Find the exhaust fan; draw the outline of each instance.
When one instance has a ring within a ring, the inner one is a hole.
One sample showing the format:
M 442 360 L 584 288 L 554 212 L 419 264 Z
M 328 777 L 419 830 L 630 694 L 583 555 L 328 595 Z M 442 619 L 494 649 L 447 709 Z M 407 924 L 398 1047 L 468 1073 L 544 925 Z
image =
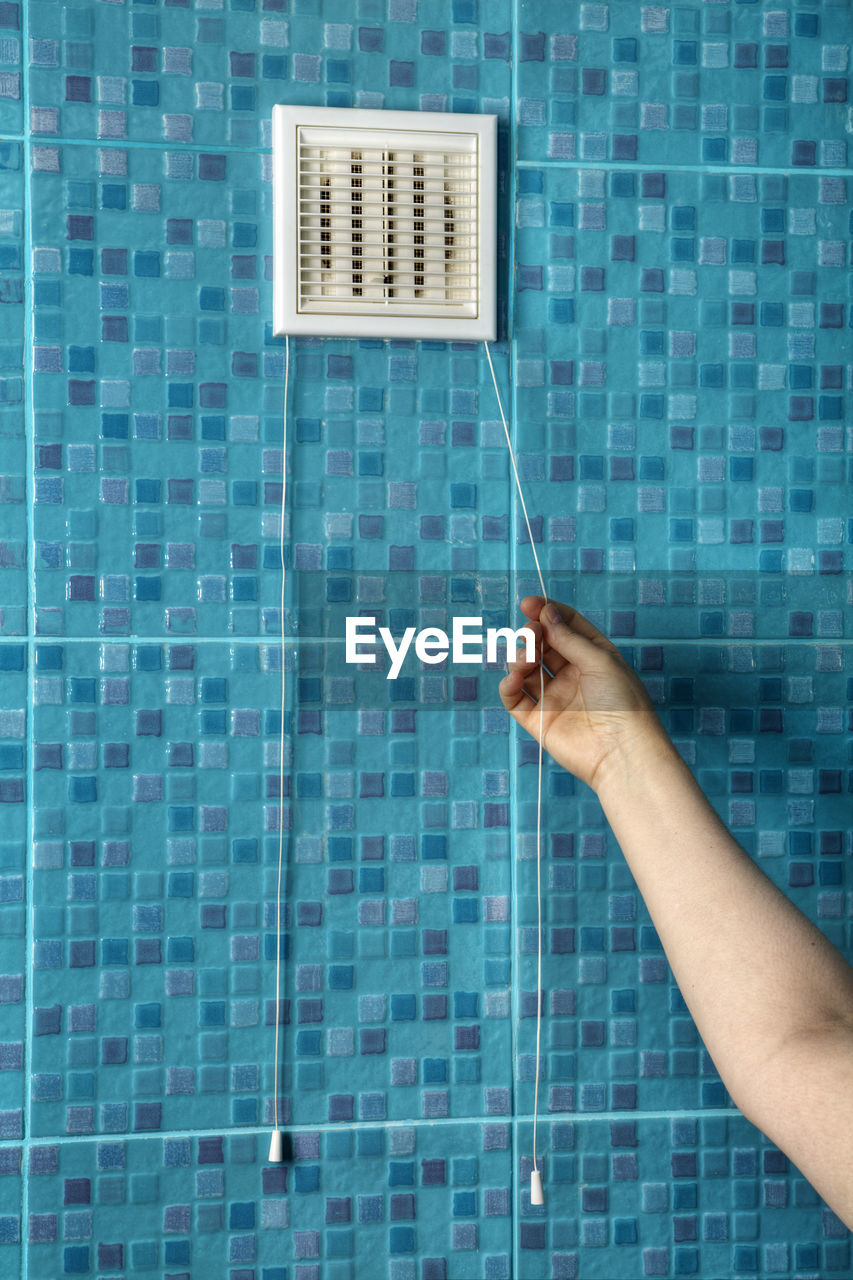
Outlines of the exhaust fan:
M 496 116 L 276 105 L 273 110 L 274 282 L 274 333 L 471 340 L 495 340 L 496 225 Z

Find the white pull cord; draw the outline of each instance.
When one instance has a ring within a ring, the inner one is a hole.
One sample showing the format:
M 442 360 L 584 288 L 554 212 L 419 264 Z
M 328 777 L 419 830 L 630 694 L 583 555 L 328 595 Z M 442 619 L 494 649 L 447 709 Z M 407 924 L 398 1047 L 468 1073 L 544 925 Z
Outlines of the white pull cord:
M 539 744 L 538 763 L 537 811 L 537 951 L 537 1007 L 533 1139 L 533 1164 L 530 1193 L 532 1205 L 543 1205 L 544 1199 L 540 1172 L 537 1166 L 536 1143 L 540 1065 L 541 1003 L 542 935 L 541 907 L 542 903 L 541 884 L 541 807 L 544 680 L 544 665 L 540 654 Z M 492 376 L 501 417 L 504 428 L 514 475 L 543 596 L 547 604 L 548 599 L 527 512 L 509 432 L 501 401 L 488 343 L 483 340 Z
M 282 880 L 283 857 L 285 697 L 285 576 L 284 541 L 287 450 L 287 400 L 289 365 L 289 339 L 285 334 L 285 360 L 282 467 L 282 491 L 280 521 L 280 560 L 282 573 L 280 606 L 281 618 L 281 674 L 279 799 L 280 803 L 278 864 L 276 902 L 276 963 L 274 1085 L 274 1123 L 268 1158 L 270 1162 L 281 1162 L 283 1158 L 283 1135 L 279 1125 L 279 1066 Z M 540 656 L 540 716 L 537 799 L 537 904 L 538 910 L 537 1013 L 533 1138 L 533 1169 L 531 1173 L 531 1204 L 539 1205 L 544 1203 L 540 1172 L 537 1167 L 536 1141 L 540 1063 L 541 1013 L 541 804 L 544 671 Z M 548 601 L 517 469 L 508 428 L 501 401 L 488 343 L 484 342 L 509 451 L 513 470 L 543 596 Z
M 284 779 L 285 709 L 285 568 L 284 545 L 286 472 L 287 464 L 287 402 L 289 359 L 289 338 L 285 334 L 285 367 L 284 390 L 282 469 L 282 488 L 280 522 L 281 597 L 280 603 L 281 619 L 281 699 L 279 795 L 280 806 L 279 825 L 278 872 L 276 899 L 276 968 L 275 991 L 274 1120 L 268 1160 L 275 1163 L 283 1161 L 283 1135 L 279 1125 L 279 1034 L 280 1012 L 281 933 L 283 844 L 284 799 L 283 788 Z

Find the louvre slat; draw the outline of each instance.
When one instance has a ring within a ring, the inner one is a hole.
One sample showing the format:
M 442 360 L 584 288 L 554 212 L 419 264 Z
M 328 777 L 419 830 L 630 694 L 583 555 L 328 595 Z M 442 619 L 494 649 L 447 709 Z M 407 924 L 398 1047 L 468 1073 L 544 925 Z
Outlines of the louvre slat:
M 418 274 L 432 274 L 442 278 L 453 275 L 459 276 L 476 274 L 471 270 L 461 271 L 454 271 L 450 265 L 438 272 L 426 272 L 426 265 L 434 265 L 426 259 L 409 260 L 396 263 L 375 257 L 358 258 L 354 263 L 352 258 L 324 254 L 320 251 L 300 253 L 300 259 L 303 264 L 303 270 L 314 266 L 318 268 L 340 270 L 352 269 L 356 271 L 368 271 L 390 275 L 405 271 L 409 271 Z M 458 265 L 464 266 L 472 261 L 468 259 Z
M 477 213 L 476 168 L 470 153 L 348 145 L 300 144 L 298 183 L 298 271 L 300 307 L 334 304 L 405 306 L 419 301 L 450 310 L 477 302 Z
M 406 156 L 397 151 L 393 152 L 394 159 L 383 159 L 380 151 L 366 155 L 363 151 L 358 156 L 354 152 L 341 151 L 340 155 L 321 156 L 318 151 L 334 151 L 340 149 L 330 148 L 313 148 L 307 149 L 303 147 L 300 151 L 300 166 L 314 164 L 321 166 L 325 169 L 337 165 L 341 165 L 358 170 L 365 165 L 379 165 L 389 169 L 398 164 L 410 165 L 433 173 L 460 170 L 471 170 L 473 166 L 471 157 L 467 156 L 459 160 L 448 160 L 433 162 Z
M 430 192 L 427 199 L 414 198 L 408 193 L 383 193 L 382 198 L 370 199 L 360 191 L 356 192 L 347 188 L 335 187 L 333 196 L 331 188 L 318 188 L 316 195 L 302 193 L 300 201 L 302 205 L 314 207 L 339 204 L 349 209 L 353 206 L 365 205 L 372 209 L 391 209 L 405 204 L 407 208 L 429 211 L 433 217 L 443 216 L 474 220 L 476 212 L 476 200 L 455 200 L 451 203 L 436 198 Z M 375 194 L 379 198 L 378 190 Z
M 471 235 L 476 227 L 476 223 L 473 219 L 459 220 L 450 215 L 443 217 L 424 217 L 419 214 L 412 214 L 413 219 L 426 224 L 431 228 L 435 228 L 434 234 L 443 233 L 447 224 L 451 222 L 454 228 L 467 226 L 472 228 Z M 324 224 L 314 221 L 309 223 L 307 219 L 319 219 L 326 216 L 343 217 L 343 213 L 335 212 L 330 208 L 315 212 L 303 211 L 302 225 L 322 229 Z M 347 217 L 350 222 L 365 219 L 374 219 L 379 218 L 384 222 L 381 211 L 372 209 L 368 212 L 349 213 Z M 398 213 L 388 213 L 387 218 L 397 217 Z M 351 210 L 352 202 L 348 206 Z
M 396 306 L 402 310 L 406 308 L 408 313 L 413 298 L 417 299 L 424 296 L 421 290 L 414 290 L 408 296 L 397 298 L 391 297 L 382 299 L 383 310 L 386 306 L 390 309 Z M 444 299 L 424 298 L 433 305 L 445 305 L 449 311 L 458 308 L 459 302 L 465 300 L 448 297 Z M 302 296 L 303 302 L 320 302 L 327 303 L 331 300 L 329 295 L 315 294 L 305 291 Z
M 317 259 L 303 261 L 301 268 L 303 278 L 307 278 L 309 272 L 334 271 L 350 278 L 351 282 L 354 276 L 360 276 L 365 280 L 390 284 L 407 276 L 417 277 L 421 283 L 428 279 L 435 284 L 446 280 L 460 287 L 466 280 L 475 278 L 474 271 L 450 272 L 434 272 L 414 266 L 387 271 L 366 264 L 363 268 L 356 267 L 354 271 L 350 270 L 349 264 L 343 268 L 338 262 L 330 265 Z
M 355 250 L 362 250 L 364 246 L 362 241 L 354 241 L 344 247 L 343 251 L 334 252 L 330 243 L 328 248 L 312 239 L 308 238 L 300 240 L 300 256 L 304 257 L 313 254 L 325 257 L 330 256 L 348 260 L 355 256 L 362 260 L 368 258 L 374 261 L 383 262 L 389 257 L 393 257 L 397 248 L 413 248 L 417 250 L 426 247 L 419 244 L 406 244 L 401 246 L 393 241 L 383 248 L 382 254 L 367 254 L 363 252 L 354 253 Z M 465 246 L 461 249 L 454 249 L 452 258 L 443 261 L 476 261 L 476 256 L 463 252 Z M 424 260 L 415 253 L 414 255 L 407 255 L 407 260 L 415 262 Z M 433 249 L 444 248 L 439 246 L 425 246 Z M 397 254 L 398 259 L 402 258 L 403 254 Z

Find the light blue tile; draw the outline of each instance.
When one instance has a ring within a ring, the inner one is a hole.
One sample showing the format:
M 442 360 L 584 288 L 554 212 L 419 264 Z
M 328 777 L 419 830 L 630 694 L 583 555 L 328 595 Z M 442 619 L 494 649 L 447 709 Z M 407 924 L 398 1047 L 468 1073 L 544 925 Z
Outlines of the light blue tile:
M 21 1168 L 23 1147 L 9 1144 L 0 1149 L 0 1209 L 0 1245 L 4 1266 L 12 1276 L 18 1273 L 22 1262 L 21 1197 L 22 1189 Z
M 302 1131 L 295 1140 L 286 1165 L 267 1165 L 265 1138 L 256 1134 L 191 1136 L 34 1145 L 30 1152 L 30 1212 L 27 1248 L 30 1269 L 67 1274 L 97 1265 L 102 1270 L 129 1268 L 146 1277 L 189 1266 L 221 1267 L 223 1256 L 236 1274 L 251 1272 L 272 1277 L 293 1272 L 343 1278 L 374 1267 L 380 1255 L 390 1276 L 482 1274 L 484 1257 L 507 1269 L 511 1252 L 510 1184 L 511 1162 L 507 1125 L 481 1124 Z
M 19 142 L 0 143 L 0 293 L 3 321 L 0 331 L 0 445 L 3 459 L 0 477 L 0 563 L 2 582 L 0 586 L 0 637 L 27 634 L 27 468 L 24 421 L 25 399 L 24 381 L 25 307 L 25 222 L 23 148 Z
M 533 1164 L 531 1126 L 519 1126 L 521 1205 L 516 1237 L 518 1273 L 533 1277 L 602 1275 L 616 1263 L 628 1275 L 774 1274 L 774 1268 L 816 1275 L 849 1265 L 848 1234 L 834 1214 L 830 1216 L 791 1162 L 741 1116 L 705 1116 L 687 1111 L 672 1119 L 617 1117 L 541 1124 L 538 1136 L 538 1161 L 547 1200 L 544 1209 L 529 1206 L 529 1174 Z
M 838 268 L 845 254 L 847 177 L 550 169 L 522 169 L 518 203 L 520 363 L 525 383 L 518 413 L 538 455 L 543 420 L 550 439 L 549 484 L 534 491 L 562 545 L 552 547 L 557 568 L 674 570 L 711 568 L 749 574 L 761 570 L 820 579 L 843 600 L 845 526 L 840 495 L 849 471 L 844 455 L 846 289 Z M 579 524 L 586 546 L 577 546 Z
M 269 1119 L 273 1041 L 279 712 L 270 710 L 269 684 L 278 683 L 279 653 L 266 645 L 42 643 L 35 646 L 35 955 L 34 1125 L 42 1135 L 263 1123 Z M 477 701 L 457 683 L 445 691 L 444 706 L 418 712 L 430 737 L 449 713 L 457 724 L 443 757 L 417 758 L 413 700 L 374 713 L 358 710 L 339 673 L 339 645 L 324 679 L 323 650 L 306 645 L 286 694 L 291 732 L 300 751 L 285 760 L 287 854 L 284 987 L 285 1115 L 295 1121 L 433 1118 L 480 1114 L 488 1091 L 502 1085 L 509 1048 L 508 806 L 505 731 L 478 741 L 477 731 L 495 697 L 491 678 Z M 481 823 L 488 827 L 485 866 L 474 833 Z
M 22 64 L 22 5 L 13 2 L 5 4 L 0 12 L 0 128 L 7 134 L 20 134 L 24 127 Z
M 27 879 L 28 733 L 27 649 L 24 643 L 3 638 L 0 642 L 0 1004 L 2 1008 L 2 1068 L 0 1072 L 0 1107 L 4 1141 L 13 1142 L 25 1137 L 27 1003 L 30 982 L 27 955 Z M 4 1191 L 3 1214 L 7 1213 L 12 1177 L 0 1179 Z
M 761 166 L 781 169 L 846 168 L 849 164 L 846 124 L 850 69 L 846 10 L 842 3 L 821 6 L 820 11 L 792 12 L 759 4 L 700 6 L 631 5 L 624 2 L 555 6 L 547 0 L 520 0 L 518 43 L 519 154 L 521 159 L 700 166 Z
M 543 1004 L 538 1139 L 548 1204 L 529 1207 L 537 989 L 536 743 L 512 727 L 496 693 L 503 663 L 426 665 L 410 653 L 392 682 L 387 663 L 345 663 L 345 617 L 373 616 L 394 635 L 475 613 L 494 626 L 520 622 L 516 602 L 540 587 L 485 351 L 469 343 L 297 339 L 291 345 L 287 448 L 285 882 L 281 1106 L 289 1152 L 282 1168 L 264 1166 L 273 1099 L 276 862 L 278 857 L 283 340 L 271 338 L 270 110 L 277 101 L 499 115 L 499 336 L 491 351 L 548 594 L 578 606 L 621 645 L 713 805 L 758 864 L 848 956 L 849 759 L 849 332 L 846 6 L 760 5 L 484 4 L 474 0 L 298 0 L 252 5 L 28 6 L 28 68 L 18 91 L 18 5 L 0 8 L 0 122 L 29 134 L 0 153 L 4 241 L 0 442 L 0 783 L 6 1025 L 1 1236 L 12 1275 L 26 1234 L 30 1275 L 128 1271 L 148 1277 L 227 1267 L 237 1280 L 337 1280 L 375 1272 L 392 1280 L 715 1274 L 820 1277 L 849 1272 L 849 1234 L 796 1171 L 734 1109 L 678 992 L 642 901 L 590 791 L 545 759 L 543 786 Z M 17 1163 L 21 1141 L 28 1178 L 23 1231 Z M 34 638 L 27 635 L 28 569 L 35 579 Z
M 281 497 L 280 342 L 257 342 L 259 319 L 269 308 L 263 250 L 268 247 L 269 193 L 258 155 L 210 157 L 148 151 L 41 147 L 34 154 L 35 359 L 39 372 L 35 393 L 37 620 L 39 634 L 262 634 L 263 585 L 273 599 L 272 575 L 259 575 L 277 528 Z M 195 218 L 199 200 L 210 217 Z
M 439 0 L 394 3 L 387 14 L 384 6 L 343 4 L 338 0 L 313 1 L 303 6 L 241 4 L 232 8 L 194 11 L 179 5 L 135 10 L 111 6 L 63 11 L 60 33 L 50 4 L 29 5 L 31 48 L 29 75 L 32 135 L 40 140 L 74 137 L 111 145 L 144 141 L 158 144 L 254 148 L 270 146 L 270 115 L 273 104 L 284 101 L 317 105 L 440 111 L 496 111 L 509 118 L 511 49 L 509 4 L 490 5 L 486 19 L 481 5 L 457 5 L 451 14 Z M 11 97 L 15 86 L 9 73 L 4 82 Z
M 263 868 L 278 823 L 277 768 L 264 780 L 264 764 L 278 745 L 264 701 L 258 703 L 263 659 L 254 645 L 235 653 L 224 646 L 83 643 L 36 645 L 34 912 L 36 1007 L 51 1011 L 50 1025 L 33 1041 L 34 1123 L 39 1134 L 130 1132 L 262 1122 L 264 1091 L 271 1085 L 271 1068 L 259 1069 L 258 1038 L 273 1041 L 265 1032 L 270 984 L 260 981 L 259 963 L 273 981 L 264 948 L 270 941 L 264 903 L 271 871 Z

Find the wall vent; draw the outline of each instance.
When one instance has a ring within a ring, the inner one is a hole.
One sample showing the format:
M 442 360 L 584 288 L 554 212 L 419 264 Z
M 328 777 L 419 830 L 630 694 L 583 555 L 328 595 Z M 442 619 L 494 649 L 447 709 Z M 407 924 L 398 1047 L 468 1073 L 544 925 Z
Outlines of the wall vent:
M 496 115 L 278 106 L 273 108 L 274 276 L 274 333 L 485 340 L 495 340 L 496 184 Z

